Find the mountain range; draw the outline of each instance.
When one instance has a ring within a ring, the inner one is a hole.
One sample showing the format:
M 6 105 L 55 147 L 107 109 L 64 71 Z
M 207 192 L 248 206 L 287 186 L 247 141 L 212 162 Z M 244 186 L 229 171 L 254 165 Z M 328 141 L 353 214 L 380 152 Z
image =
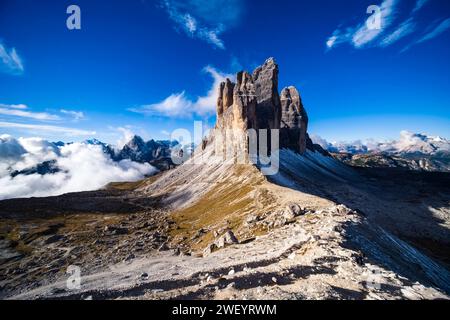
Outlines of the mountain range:
M 69 193 L 52 197 L 0 200 L 0 216 L 3 222 L 0 229 L 0 297 L 20 299 L 202 299 L 206 300 L 329 299 L 450 299 L 450 256 L 448 251 L 450 235 L 450 177 L 448 173 L 422 170 L 404 170 L 378 165 L 381 160 L 364 168 L 347 165 L 338 159 L 342 156 L 401 157 L 416 155 L 435 157 L 445 150 L 445 140 L 418 135 L 405 135 L 415 145 L 401 140 L 385 150 L 356 152 L 355 145 L 342 154 L 308 133 L 309 118 L 298 89 L 292 86 L 278 90 L 278 64 L 271 57 L 252 72 L 239 71 L 234 82 L 229 79 L 220 84 L 216 108 L 216 126 L 186 161 L 157 175 L 128 182 L 124 180 L 87 192 Z M 88 174 L 90 179 L 116 156 L 120 165 L 134 168 L 137 162 L 167 157 L 166 147 L 173 143 L 147 142 L 135 136 L 130 142 Z M 67 267 L 83 266 L 82 286 L 74 291 L 67 286 Z M 96 140 L 75 147 L 100 144 L 107 153 L 110 147 Z M 74 170 L 81 170 L 84 161 L 77 161 Z M 266 139 L 268 154 L 260 153 Z M 251 152 L 256 139 L 258 155 Z M 279 150 L 276 145 L 277 131 L 271 129 L 279 129 Z M 88 154 L 100 148 L 83 148 Z M 265 159 L 273 161 L 269 171 Z M 270 132 L 270 136 L 252 134 Z M 114 164 L 107 171 L 118 169 Z
M 113 161 L 118 162 L 128 160 L 139 163 L 147 163 L 155 167 L 160 171 L 167 170 L 173 167 L 174 165 L 171 159 L 171 152 L 179 143 L 175 141 L 161 140 L 156 141 L 154 140 L 145 141 L 140 137 L 136 135 L 121 148 L 102 142 L 96 139 L 89 139 L 80 143 L 84 145 L 100 146 L 104 154 L 110 157 Z M 43 175 L 56 173 L 61 171 L 57 164 L 57 160 L 43 161 L 32 166 L 24 168 L 20 170 L 13 170 L 10 174 L 13 178 L 20 175 L 29 175 L 36 174 Z M 49 142 L 48 147 L 57 150 L 65 146 L 71 145 L 73 143 L 66 143 L 60 141 L 56 142 Z
M 437 136 L 431 136 L 424 134 L 413 133 L 406 131 L 402 131 L 398 140 L 380 142 L 372 140 L 365 141 L 343 142 L 329 142 L 317 136 L 313 136 L 313 141 L 321 146 L 336 158 L 350 165 L 358 167 L 383 167 L 400 168 L 412 170 L 435 171 L 450 172 L 450 141 L 444 138 Z

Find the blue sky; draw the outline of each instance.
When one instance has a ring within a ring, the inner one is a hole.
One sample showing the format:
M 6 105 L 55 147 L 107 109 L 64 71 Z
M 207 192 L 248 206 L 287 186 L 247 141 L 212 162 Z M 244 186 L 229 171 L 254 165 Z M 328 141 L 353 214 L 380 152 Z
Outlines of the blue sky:
M 274 56 L 280 66 L 280 88 L 293 84 L 299 88 L 310 119 L 310 132 L 330 140 L 379 139 L 397 138 L 402 129 L 450 138 L 450 2 L 445 0 L 320 0 L 314 1 L 270 0 L 137 0 L 117 1 L 85 0 L 1 0 L 0 5 L 0 132 L 17 136 L 39 136 L 53 140 L 75 141 L 93 137 L 113 143 L 133 133 L 149 138 L 166 139 L 168 133 L 177 128 L 193 129 L 193 120 L 203 120 L 206 127 L 214 126 L 215 88 L 222 79 L 242 69 L 252 70 L 270 56 Z M 81 10 L 81 30 L 67 30 L 67 6 L 77 4 Z M 369 29 L 366 20 L 374 18 L 366 10 L 371 5 L 378 5 L 381 29 Z

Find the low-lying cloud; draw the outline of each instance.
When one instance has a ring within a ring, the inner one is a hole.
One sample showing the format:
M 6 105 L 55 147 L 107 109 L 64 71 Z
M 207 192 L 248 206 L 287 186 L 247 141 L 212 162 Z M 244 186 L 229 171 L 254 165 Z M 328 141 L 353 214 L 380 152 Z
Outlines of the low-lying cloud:
M 341 152 L 354 154 L 375 153 L 418 153 L 433 154 L 441 151 L 450 152 L 450 141 L 444 138 L 437 136 L 430 136 L 425 134 L 413 133 L 405 130 L 400 132 L 400 137 L 396 140 L 377 141 L 370 139 L 363 141 L 359 140 L 353 141 L 349 141 L 329 142 L 317 135 L 311 135 L 311 138 L 314 143 L 319 145 L 326 150 L 332 152 Z
M 34 197 L 58 195 L 70 192 L 87 191 L 99 189 L 111 182 L 136 181 L 156 172 L 156 169 L 148 164 L 142 164 L 127 160 L 116 162 L 112 160 L 108 154 L 104 153 L 101 146 L 82 143 L 76 143 L 59 146 L 40 138 L 22 138 L 16 139 L 8 135 L 0 135 L 0 199 L 24 197 Z M 58 168 L 58 172 L 43 174 L 18 174 L 13 177 L 11 173 L 30 169 L 47 161 L 51 161 L 54 167 Z

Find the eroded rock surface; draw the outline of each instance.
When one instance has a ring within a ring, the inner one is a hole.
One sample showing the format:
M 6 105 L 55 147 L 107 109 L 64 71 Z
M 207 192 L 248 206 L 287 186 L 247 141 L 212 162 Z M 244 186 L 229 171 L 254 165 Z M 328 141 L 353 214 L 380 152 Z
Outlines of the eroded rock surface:
M 288 148 L 300 153 L 304 153 L 306 149 L 315 150 L 315 145 L 307 143 L 309 138 L 307 133 L 308 123 L 308 117 L 297 89 L 293 86 L 287 87 L 281 91 L 281 98 L 278 89 L 278 81 L 279 67 L 273 58 L 269 58 L 263 65 L 256 68 L 251 74 L 243 70 L 237 74 L 235 84 L 228 79 L 220 85 L 217 104 L 217 119 L 216 128 L 221 135 L 233 135 L 232 140 L 243 140 L 236 135 L 245 135 L 249 129 L 261 130 L 268 129 L 269 151 L 271 147 L 270 138 L 270 129 L 280 129 L 280 135 L 279 148 Z

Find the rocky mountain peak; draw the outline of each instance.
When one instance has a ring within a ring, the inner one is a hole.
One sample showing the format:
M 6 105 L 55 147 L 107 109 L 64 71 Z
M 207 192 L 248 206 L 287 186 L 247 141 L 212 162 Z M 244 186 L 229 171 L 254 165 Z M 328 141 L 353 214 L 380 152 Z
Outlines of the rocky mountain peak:
M 280 97 L 278 89 L 278 80 L 279 68 L 274 58 L 268 58 L 264 64 L 256 68 L 251 75 L 248 71 L 240 71 L 236 76 L 236 84 L 228 79 L 220 84 L 217 105 L 217 118 L 216 129 L 222 130 L 231 129 L 237 130 L 260 129 L 280 129 L 280 147 L 292 149 L 300 153 L 306 152 L 307 144 L 307 132 L 308 118 L 297 89 L 293 86 L 283 89 Z
M 285 147 L 296 150 L 302 153 L 306 151 L 307 145 L 306 143 L 307 137 L 308 117 L 302 102 L 298 91 L 295 87 L 291 86 L 283 89 L 281 92 L 281 107 L 282 111 L 281 126 L 281 130 L 280 134 Z
M 142 148 L 145 146 L 145 142 L 140 136 L 136 135 L 134 135 L 132 139 L 126 144 L 126 146 L 134 150 Z

